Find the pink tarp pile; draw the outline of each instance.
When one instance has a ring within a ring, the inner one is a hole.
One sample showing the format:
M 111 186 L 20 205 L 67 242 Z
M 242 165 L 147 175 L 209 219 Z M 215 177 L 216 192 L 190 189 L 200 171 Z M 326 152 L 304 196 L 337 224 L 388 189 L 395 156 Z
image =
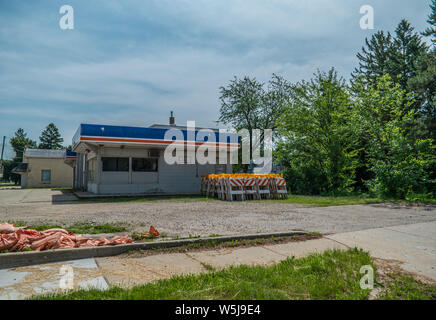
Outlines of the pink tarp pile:
M 51 249 L 86 247 L 96 246 L 113 245 L 130 243 L 133 241 L 127 236 L 117 236 L 109 240 L 103 237 L 98 239 L 87 238 L 67 231 L 63 229 L 51 229 L 40 232 L 36 230 L 23 228 L 18 228 L 8 223 L 0 223 L 0 251 L 8 250 L 8 252 L 21 251 L 25 250 L 29 248 L 36 251 Z

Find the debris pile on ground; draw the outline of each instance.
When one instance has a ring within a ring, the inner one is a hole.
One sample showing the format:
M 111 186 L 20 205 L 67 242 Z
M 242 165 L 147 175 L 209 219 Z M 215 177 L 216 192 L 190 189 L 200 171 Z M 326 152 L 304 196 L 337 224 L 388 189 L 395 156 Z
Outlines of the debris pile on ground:
M 149 232 L 145 233 L 144 236 L 148 236 L 147 235 L 151 237 L 158 237 L 159 235 L 159 231 L 158 233 L 157 229 L 152 226 L 150 226 Z
M 4 251 L 7 250 L 8 252 L 23 251 L 31 249 L 37 251 L 52 249 L 72 248 L 98 246 L 124 244 L 133 242 L 128 236 L 117 236 L 111 239 L 107 239 L 103 237 L 97 239 L 87 238 L 62 229 L 49 229 L 41 232 L 36 230 L 16 227 L 8 223 L 0 223 L 0 251 Z
M 153 227 L 155 226 L 150 226 L 150 228 L 148 232 L 142 233 L 134 233 L 132 234 L 132 238 L 136 240 L 151 239 L 158 237 L 160 235 L 156 228 Z

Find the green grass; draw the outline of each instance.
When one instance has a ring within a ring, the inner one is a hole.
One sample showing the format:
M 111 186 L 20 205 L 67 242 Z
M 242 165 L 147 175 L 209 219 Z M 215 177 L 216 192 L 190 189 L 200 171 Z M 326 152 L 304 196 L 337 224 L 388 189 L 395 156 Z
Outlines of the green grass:
M 67 227 L 68 231 L 79 234 L 84 233 L 90 234 L 109 233 L 123 232 L 126 231 L 126 227 L 119 225 L 106 224 L 100 225 L 94 225 L 83 223 L 77 223 Z
M 289 195 L 288 199 L 280 200 L 263 200 L 266 201 L 278 201 L 287 203 L 300 204 L 320 207 L 331 206 L 349 205 L 364 204 L 371 204 L 384 202 L 383 199 L 376 198 L 372 198 L 356 196 L 340 196 L 336 197 L 330 196 L 315 196 L 293 195 Z
M 275 202 L 299 204 L 314 206 L 324 206 L 347 205 L 360 204 L 379 203 L 385 201 L 378 198 L 371 198 L 355 196 L 332 197 L 318 196 L 290 195 L 288 199 L 282 200 L 263 200 L 249 201 L 252 202 L 258 202 L 271 201 Z M 80 201 L 89 202 L 109 203 L 126 202 L 142 202 L 166 200 L 177 201 L 221 201 L 216 199 L 202 196 L 179 196 L 169 197 L 162 196 L 158 197 L 152 197 L 132 198 L 128 197 L 116 198 L 106 198 L 84 199 L 80 199 Z
M 354 249 L 346 251 L 333 250 L 299 259 L 288 258 L 280 263 L 272 266 L 245 266 L 232 267 L 219 271 L 214 271 L 213 266 L 206 267 L 210 272 L 198 275 L 178 276 L 172 278 L 130 288 L 122 288 L 115 286 L 103 291 L 95 289 L 85 290 L 80 290 L 35 297 L 37 299 L 144 299 L 148 300 L 161 299 L 297 299 L 365 299 L 370 291 L 359 288 L 359 283 L 361 276 L 359 270 L 362 265 L 373 265 L 370 256 L 361 250 Z
M 436 199 L 429 194 L 411 194 L 406 196 L 406 201 L 409 203 L 421 203 L 432 204 L 436 204 Z
M 33 229 L 39 231 L 44 231 L 49 229 L 58 228 L 63 228 L 62 226 L 58 225 L 48 225 L 42 224 L 44 225 L 29 226 L 25 226 L 29 229 Z
M 12 224 L 16 227 L 26 227 L 28 225 L 25 221 L 21 221 L 21 220 L 19 221 L 6 221 L 11 224 Z
M 13 183 L 9 183 L 7 184 L 0 184 L 0 188 L 5 187 L 20 186 Z
M 290 194 L 288 199 L 276 200 L 255 200 L 249 202 L 267 202 L 267 201 L 284 203 L 297 204 L 319 207 L 364 204 L 372 204 L 386 202 L 407 203 L 405 204 L 416 203 L 425 203 L 436 204 L 436 200 L 430 198 L 416 197 L 404 200 L 386 199 L 374 197 L 370 197 L 363 195 L 337 196 L 318 196 L 296 195 Z M 197 195 L 195 196 L 169 196 L 141 197 L 104 198 L 84 199 L 80 199 L 80 201 L 89 202 L 109 203 L 126 202 L 138 202 L 159 201 L 163 200 L 178 201 L 221 201 L 216 199 L 204 197 L 204 196 Z
M 133 232 L 130 236 L 133 240 L 137 241 L 146 240 L 152 240 L 156 238 L 157 237 L 153 234 L 149 234 L 138 232 Z
M 209 264 L 202 262 L 199 263 L 207 270 L 211 272 L 215 272 L 216 270 L 216 268 Z
M 23 251 L 22 249 L 22 253 L 24 250 L 24 252 L 33 251 L 33 249 L 29 247 L 25 248 Z M 5 249 L 7 250 L 2 250 L 1 249 L 0 254 L 6 253 L 9 253 L 9 250 Z
M 433 286 L 419 282 L 414 279 L 410 276 L 406 275 L 397 272 L 389 275 L 392 278 L 386 286 L 386 290 L 379 296 L 380 299 L 389 300 L 436 300 L 436 286 Z

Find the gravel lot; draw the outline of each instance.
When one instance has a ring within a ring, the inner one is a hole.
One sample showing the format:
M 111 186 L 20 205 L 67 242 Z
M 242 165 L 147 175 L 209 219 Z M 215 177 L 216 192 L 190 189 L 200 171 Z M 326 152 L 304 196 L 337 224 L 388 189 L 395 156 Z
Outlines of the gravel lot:
M 126 223 L 130 231 L 145 231 L 151 223 L 161 232 L 165 232 L 171 237 L 176 236 L 185 237 L 191 235 L 207 236 L 213 234 L 228 235 L 235 234 L 299 230 L 314 231 L 324 233 L 335 233 L 431 221 L 436 221 L 436 207 L 401 207 L 387 204 L 373 205 L 360 205 L 316 208 L 310 208 L 282 202 L 234 202 L 186 200 L 159 200 L 140 202 L 96 203 L 77 201 L 61 201 L 72 199 L 70 195 L 46 189 L 36 190 L 0 190 L 0 221 L 23 221 L 29 224 L 71 224 L 75 222 L 87 222 L 99 224 L 110 223 Z

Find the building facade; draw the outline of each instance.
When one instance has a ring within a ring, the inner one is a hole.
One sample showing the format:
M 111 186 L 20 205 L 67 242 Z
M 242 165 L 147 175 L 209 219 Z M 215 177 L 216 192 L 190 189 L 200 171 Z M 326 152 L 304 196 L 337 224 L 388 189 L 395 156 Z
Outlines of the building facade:
M 174 121 L 168 125 L 155 125 L 148 127 L 115 126 L 92 124 L 81 124 L 78 129 L 73 139 L 73 151 L 77 153 L 77 157 L 73 163 L 74 170 L 73 189 L 99 194 L 200 194 L 201 175 L 213 173 L 231 173 L 230 154 L 239 148 L 239 137 L 235 134 L 228 134 L 228 138 L 224 144 L 219 144 L 219 132 L 215 129 L 207 129 L 191 130 L 185 127 L 175 126 Z M 225 145 L 227 162 L 223 164 L 219 164 L 218 155 L 216 163 L 199 164 L 198 162 L 193 163 L 185 151 L 182 159 L 178 159 L 178 163 L 168 164 L 164 156 L 165 149 L 175 142 L 176 137 L 168 138 L 168 130 L 177 129 L 180 135 L 176 143 L 182 143 L 185 149 L 188 145 L 196 151 L 204 145 L 223 148 Z
M 65 162 L 66 156 L 66 150 L 31 149 L 26 149 L 23 155 L 23 162 L 12 171 L 21 175 L 21 188 L 34 188 L 49 187 L 70 188 L 73 184 L 73 167 Z M 75 155 L 71 154 L 71 159 Z

